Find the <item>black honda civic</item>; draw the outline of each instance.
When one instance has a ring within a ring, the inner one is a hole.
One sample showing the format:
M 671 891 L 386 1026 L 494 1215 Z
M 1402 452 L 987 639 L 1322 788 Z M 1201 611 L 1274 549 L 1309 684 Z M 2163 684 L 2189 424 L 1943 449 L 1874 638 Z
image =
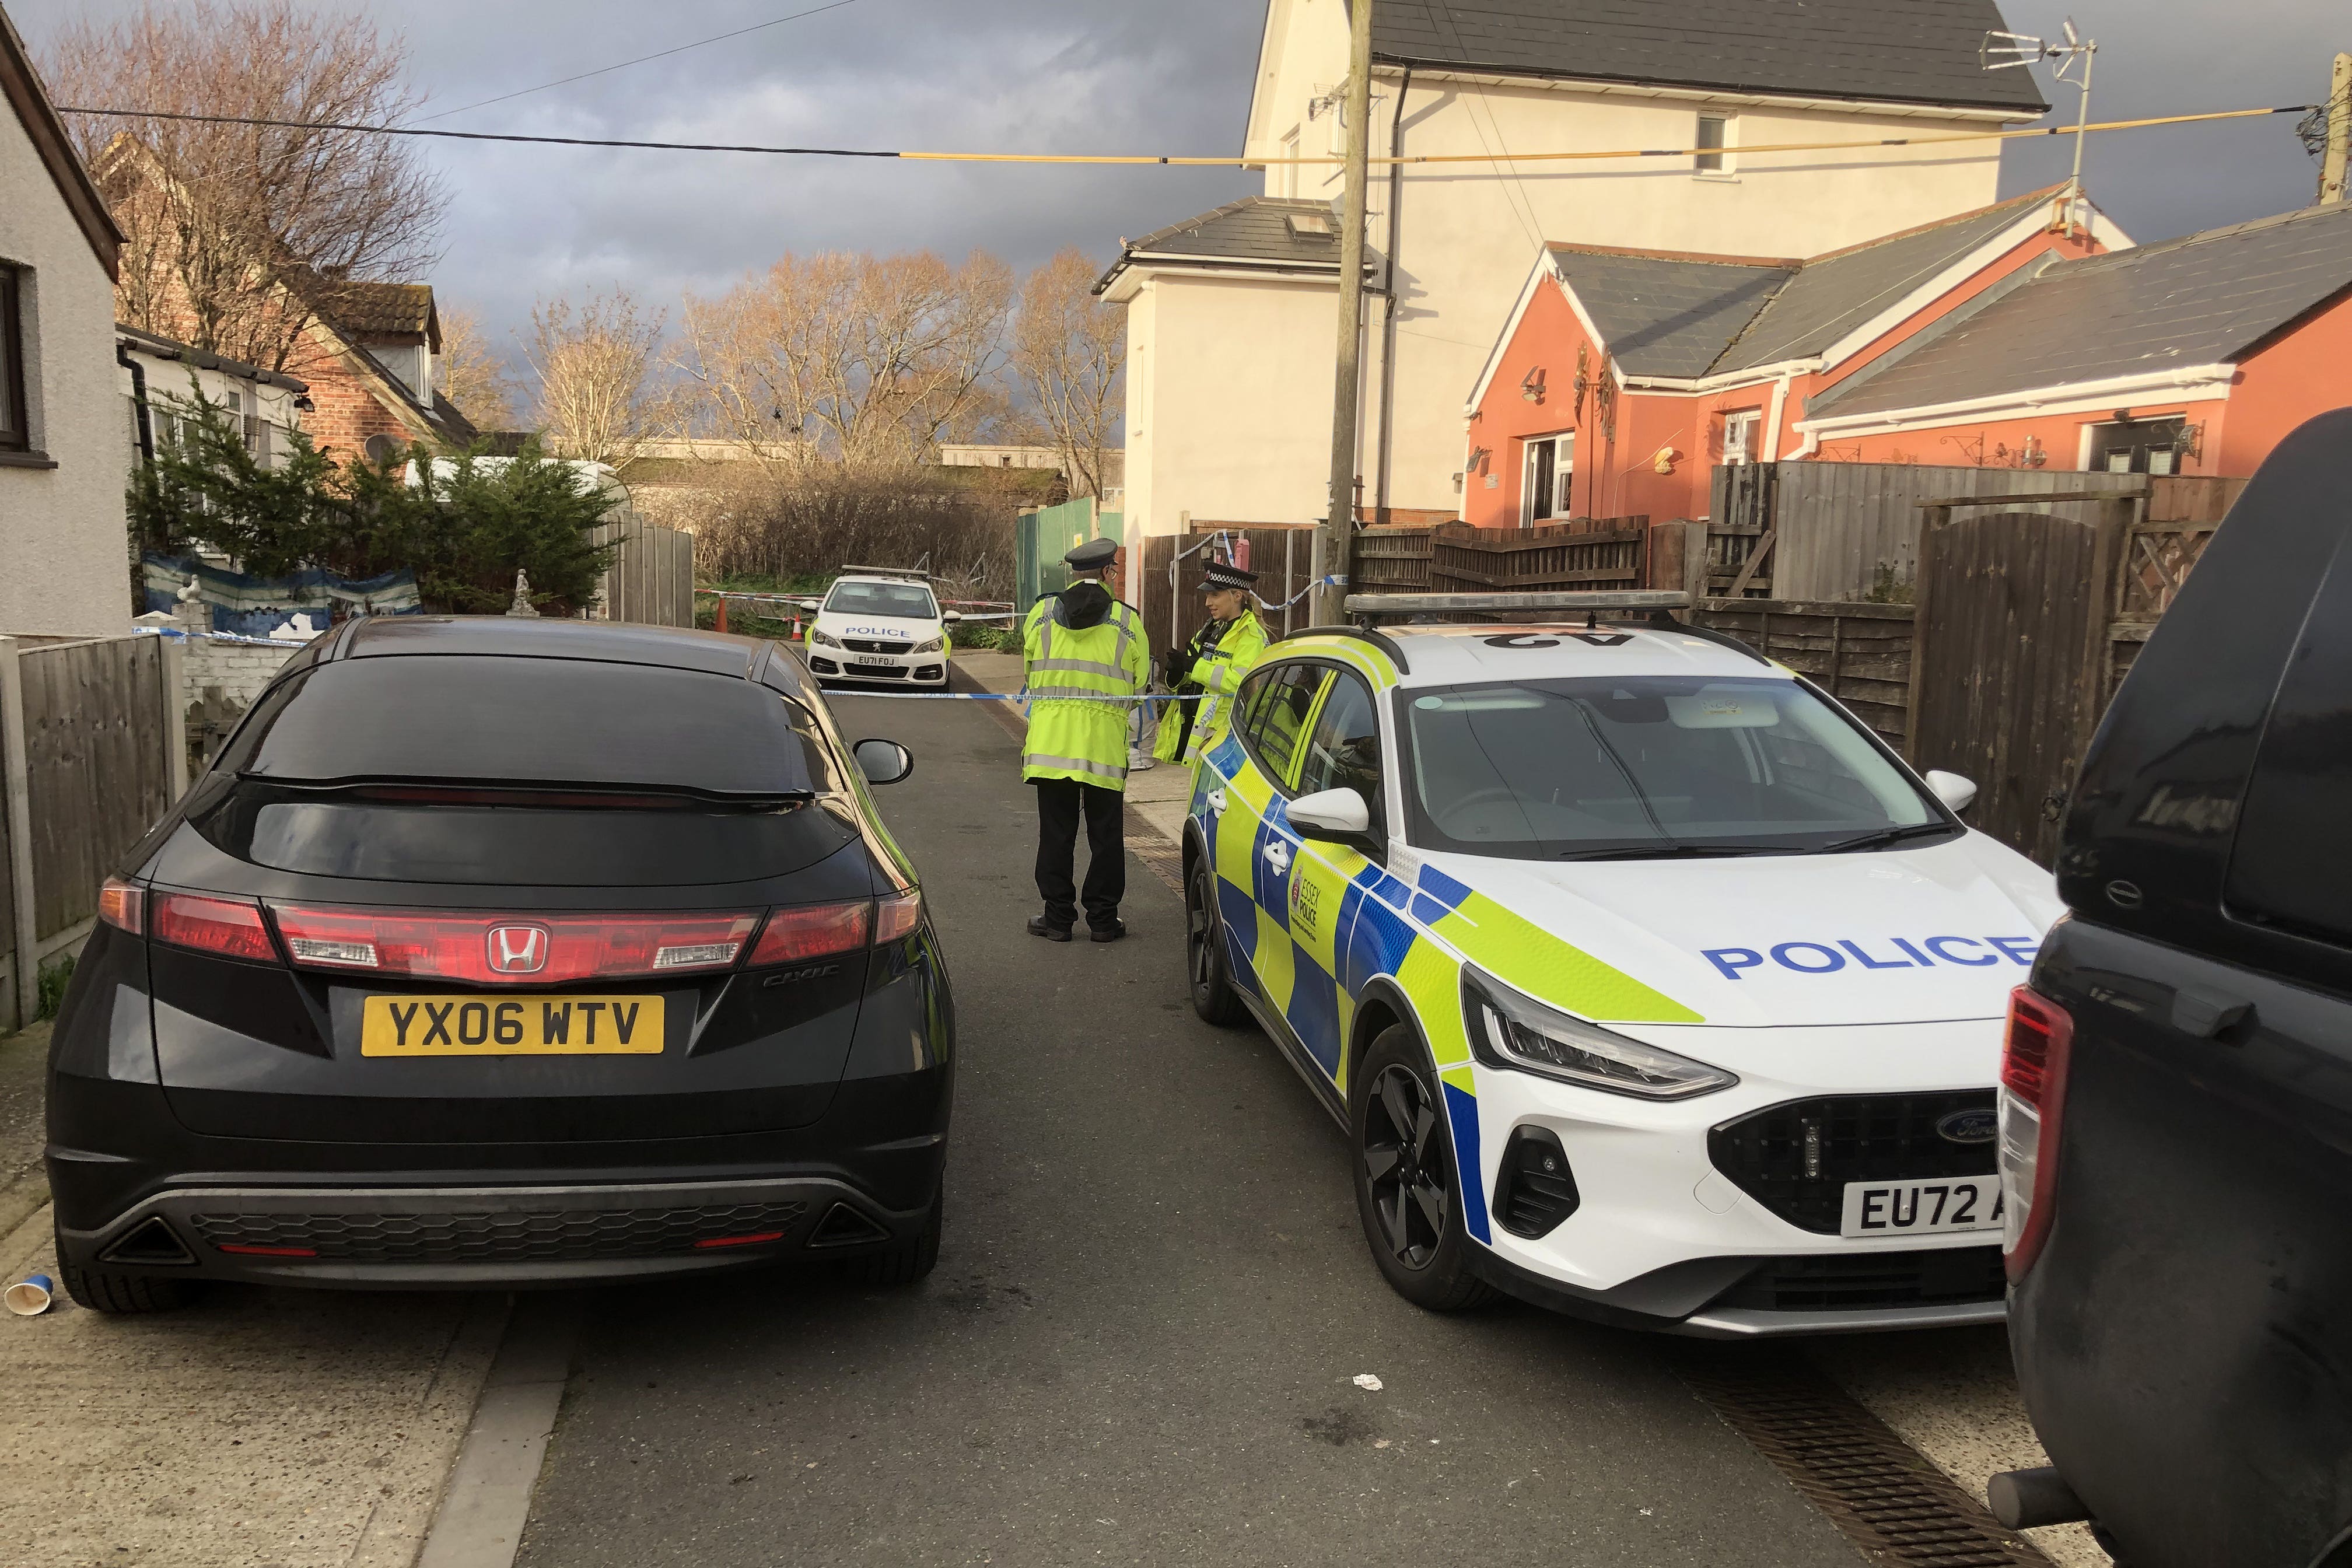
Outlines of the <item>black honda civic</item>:
M 912 770 L 905 749 L 884 740 L 846 744 L 797 658 L 772 642 L 660 628 L 520 618 L 384 617 L 351 622 L 300 652 L 257 700 L 209 771 L 110 879 L 52 1037 L 47 1151 L 63 1283 L 79 1302 L 107 1312 L 167 1309 L 205 1279 L 362 1288 L 552 1285 L 710 1271 L 785 1259 L 832 1260 L 877 1284 L 919 1279 L 936 1259 L 955 1049 L 949 977 L 912 867 L 884 829 L 866 791 Z

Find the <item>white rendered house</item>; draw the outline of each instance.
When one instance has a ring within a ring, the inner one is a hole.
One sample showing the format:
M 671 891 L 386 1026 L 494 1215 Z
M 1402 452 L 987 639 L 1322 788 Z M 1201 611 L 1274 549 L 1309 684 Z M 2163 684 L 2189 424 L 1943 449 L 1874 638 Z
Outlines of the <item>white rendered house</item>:
M 1992 0 L 1381 0 L 1375 14 L 1370 149 L 1374 157 L 1465 157 L 1472 161 L 1373 166 L 1370 192 L 1359 502 L 1368 511 L 1454 515 L 1460 505 L 1464 401 L 1537 258 L 1549 242 L 1730 255 L 1813 256 L 1991 204 L 1997 197 L 1999 142 L 1921 142 L 1920 139 L 2000 129 L 2038 117 L 2045 107 L 2025 72 L 1985 73 L 1977 54 L 1983 32 L 2005 25 Z M 1339 166 L 1271 162 L 1339 153 L 1349 0 L 1270 0 L 1243 155 L 1265 168 L 1265 195 L 1178 223 L 1126 247 L 1097 290 L 1129 310 L 1127 518 L 1130 535 L 1179 531 L 1184 520 L 1301 523 L 1325 511 L 1337 305 Z M 1534 153 L 1719 146 L 1710 154 L 1580 163 L 1528 161 Z M 1848 152 L 1742 153 L 1773 143 L 1870 142 Z

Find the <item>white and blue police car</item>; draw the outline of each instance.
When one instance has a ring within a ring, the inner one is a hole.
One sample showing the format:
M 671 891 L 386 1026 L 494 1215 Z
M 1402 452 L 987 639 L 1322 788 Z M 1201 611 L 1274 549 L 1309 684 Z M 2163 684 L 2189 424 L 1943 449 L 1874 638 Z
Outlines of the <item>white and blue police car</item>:
M 1213 1023 L 1255 1017 L 1348 1133 L 1351 1172 L 1370 1251 L 1395 1289 L 1430 1309 L 1463 1309 L 1497 1290 L 1603 1321 L 1719 1337 L 1988 1322 L 2004 1312 L 1994 1093 L 2008 1000 L 2061 908 L 2048 872 L 1960 820 L 1975 786 L 1952 773 L 1916 773 L 1881 738 L 1809 680 L 1727 637 L 1670 618 L 1609 624 L 1559 609 L 1623 597 L 1569 595 L 1538 624 L 1432 624 L 1314 630 L 1276 643 L 1239 689 L 1232 731 L 1198 767 L 1184 831 L 1189 974 L 1194 1006 Z
M 957 612 L 941 608 L 928 581 L 921 574 L 853 571 L 837 577 L 821 600 L 803 601 L 803 607 L 814 615 L 803 649 L 811 671 L 824 682 L 875 682 L 905 687 L 946 689 L 950 626 L 961 618 Z

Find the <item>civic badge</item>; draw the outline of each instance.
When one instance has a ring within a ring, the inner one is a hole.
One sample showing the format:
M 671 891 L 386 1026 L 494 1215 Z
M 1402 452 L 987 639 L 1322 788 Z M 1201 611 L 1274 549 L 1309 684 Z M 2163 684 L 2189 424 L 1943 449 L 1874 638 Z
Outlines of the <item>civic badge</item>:
M 1941 1138 L 1955 1144 L 1978 1145 L 1991 1142 L 1998 1136 L 1998 1116 L 1994 1109 L 1972 1108 L 1949 1112 L 1936 1122 L 1936 1131 Z
M 547 962 L 551 938 L 547 928 L 537 925 L 503 925 L 490 929 L 487 937 L 488 961 L 492 972 L 504 974 L 527 974 L 539 973 Z

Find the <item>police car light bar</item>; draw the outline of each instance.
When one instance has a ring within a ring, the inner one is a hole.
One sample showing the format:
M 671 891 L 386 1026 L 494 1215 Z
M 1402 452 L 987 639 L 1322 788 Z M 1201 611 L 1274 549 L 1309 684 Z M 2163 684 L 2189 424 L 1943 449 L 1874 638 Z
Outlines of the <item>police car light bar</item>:
M 1499 593 L 1353 594 L 1344 598 L 1344 610 L 1350 615 L 1442 615 L 1453 612 L 1541 611 L 1630 611 L 1685 610 L 1692 607 L 1692 597 L 1687 592 L 1664 590 Z

